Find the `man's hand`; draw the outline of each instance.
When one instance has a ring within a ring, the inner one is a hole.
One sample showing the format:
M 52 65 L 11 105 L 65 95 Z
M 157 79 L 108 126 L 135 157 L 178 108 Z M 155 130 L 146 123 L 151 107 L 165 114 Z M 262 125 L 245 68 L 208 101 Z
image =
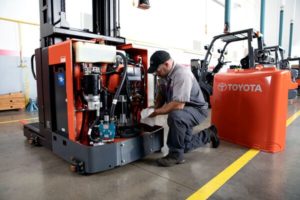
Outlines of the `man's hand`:
M 155 109 L 154 112 L 149 115 L 148 117 L 153 118 L 151 117 L 156 117 L 158 115 Z
M 166 104 L 160 108 L 155 109 L 153 113 L 150 115 L 148 116 L 150 117 L 154 117 L 158 115 L 168 114 L 169 113 L 174 110 L 180 110 L 184 108 L 185 104 L 186 103 L 182 102 L 173 101 L 171 102 L 167 104 Z

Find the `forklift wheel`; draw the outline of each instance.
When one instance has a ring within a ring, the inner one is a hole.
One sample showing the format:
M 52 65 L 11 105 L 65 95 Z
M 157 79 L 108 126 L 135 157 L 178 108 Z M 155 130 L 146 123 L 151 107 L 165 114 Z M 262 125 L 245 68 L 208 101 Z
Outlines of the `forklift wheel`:
M 27 140 L 30 145 L 33 145 L 34 142 L 32 138 Z
M 28 142 L 30 145 L 37 146 L 42 146 L 40 142 L 38 137 L 30 137 L 28 140 Z
M 76 171 L 77 173 L 77 169 L 76 165 L 71 164 L 70 167 L 70 171 L 75 173 Z

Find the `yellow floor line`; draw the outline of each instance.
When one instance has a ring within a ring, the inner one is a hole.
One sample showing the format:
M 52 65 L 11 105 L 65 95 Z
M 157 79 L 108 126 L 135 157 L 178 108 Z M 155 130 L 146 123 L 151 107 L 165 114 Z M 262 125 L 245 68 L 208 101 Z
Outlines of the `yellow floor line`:
M 220 173 L 207 183 L 201 188 L 189 197 L 188 198 L 187 200 L 199 200 L 206 199 L 209 197 L 217 190 L 223 185 L 234 175 L 244 166 L 253 158 L 260 152 L 259 150 L 251 149 L 234 162 L 228 167 Z
M 286 125 L 287 126 L 289 126 L 294 120 L 300 116 L 300 111 L 299 111 L 294 114 L 287 120 Z
M 202 200 L 207 199 L 215 192 L 220 188 L 232 177 L 241 169 L 251 160 L 260 152 L 259 150 L 251 149 L 244 154 L 229 166 L 212 179 L 198 190 L 186 199 L 189 200 Z M 286 122 L 286 126 L 288 126 L 296 119 L 300 116 L 300 111 L 298 111 L 289 118 Z
M 36 117 L 34 118 L 29 118 L 25 119 L 13 120 L 0 122 L 0 124 L 4 124 L 11 123 L 19 122 L 25 120 L 35 120 L 39 118 Z

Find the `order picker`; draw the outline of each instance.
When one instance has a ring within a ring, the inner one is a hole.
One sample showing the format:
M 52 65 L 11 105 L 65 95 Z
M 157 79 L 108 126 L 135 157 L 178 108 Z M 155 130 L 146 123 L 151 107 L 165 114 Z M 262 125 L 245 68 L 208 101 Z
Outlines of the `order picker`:
M 124 38 L 120 37 L 119 0 L 92 0 L 92 30 L 74 28 L 70 27 L 66 17 L 66 8 L 64 0 L 40 0 L 40 21 L 41 47 L 35 50 L 36 76 L 39 113 L 39 123 L 24 125 L 24 134 L 31 143 L 47 147 L 54 153 L 71 164 L 73 169 L 80 173 L 94 173 L 130 163 L 156 151 L 160 151 L 163 145 L 163 128 L 159 126 L 150 126 L 140 123 L 140 111 L 148 106 L 147 61 L 147 49 L 134 48 L 132 44 L 127 44 Z

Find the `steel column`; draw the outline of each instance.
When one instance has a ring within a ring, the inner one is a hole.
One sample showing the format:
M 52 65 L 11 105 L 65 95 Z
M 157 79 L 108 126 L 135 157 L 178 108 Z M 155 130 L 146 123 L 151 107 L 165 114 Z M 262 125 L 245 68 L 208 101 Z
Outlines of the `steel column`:
M 224 29 L 224 33 L 230 32 L 230 14 L 231 14 L 230 10 L 231 4 L 231 0 L 225 0 L 225 20 Z

